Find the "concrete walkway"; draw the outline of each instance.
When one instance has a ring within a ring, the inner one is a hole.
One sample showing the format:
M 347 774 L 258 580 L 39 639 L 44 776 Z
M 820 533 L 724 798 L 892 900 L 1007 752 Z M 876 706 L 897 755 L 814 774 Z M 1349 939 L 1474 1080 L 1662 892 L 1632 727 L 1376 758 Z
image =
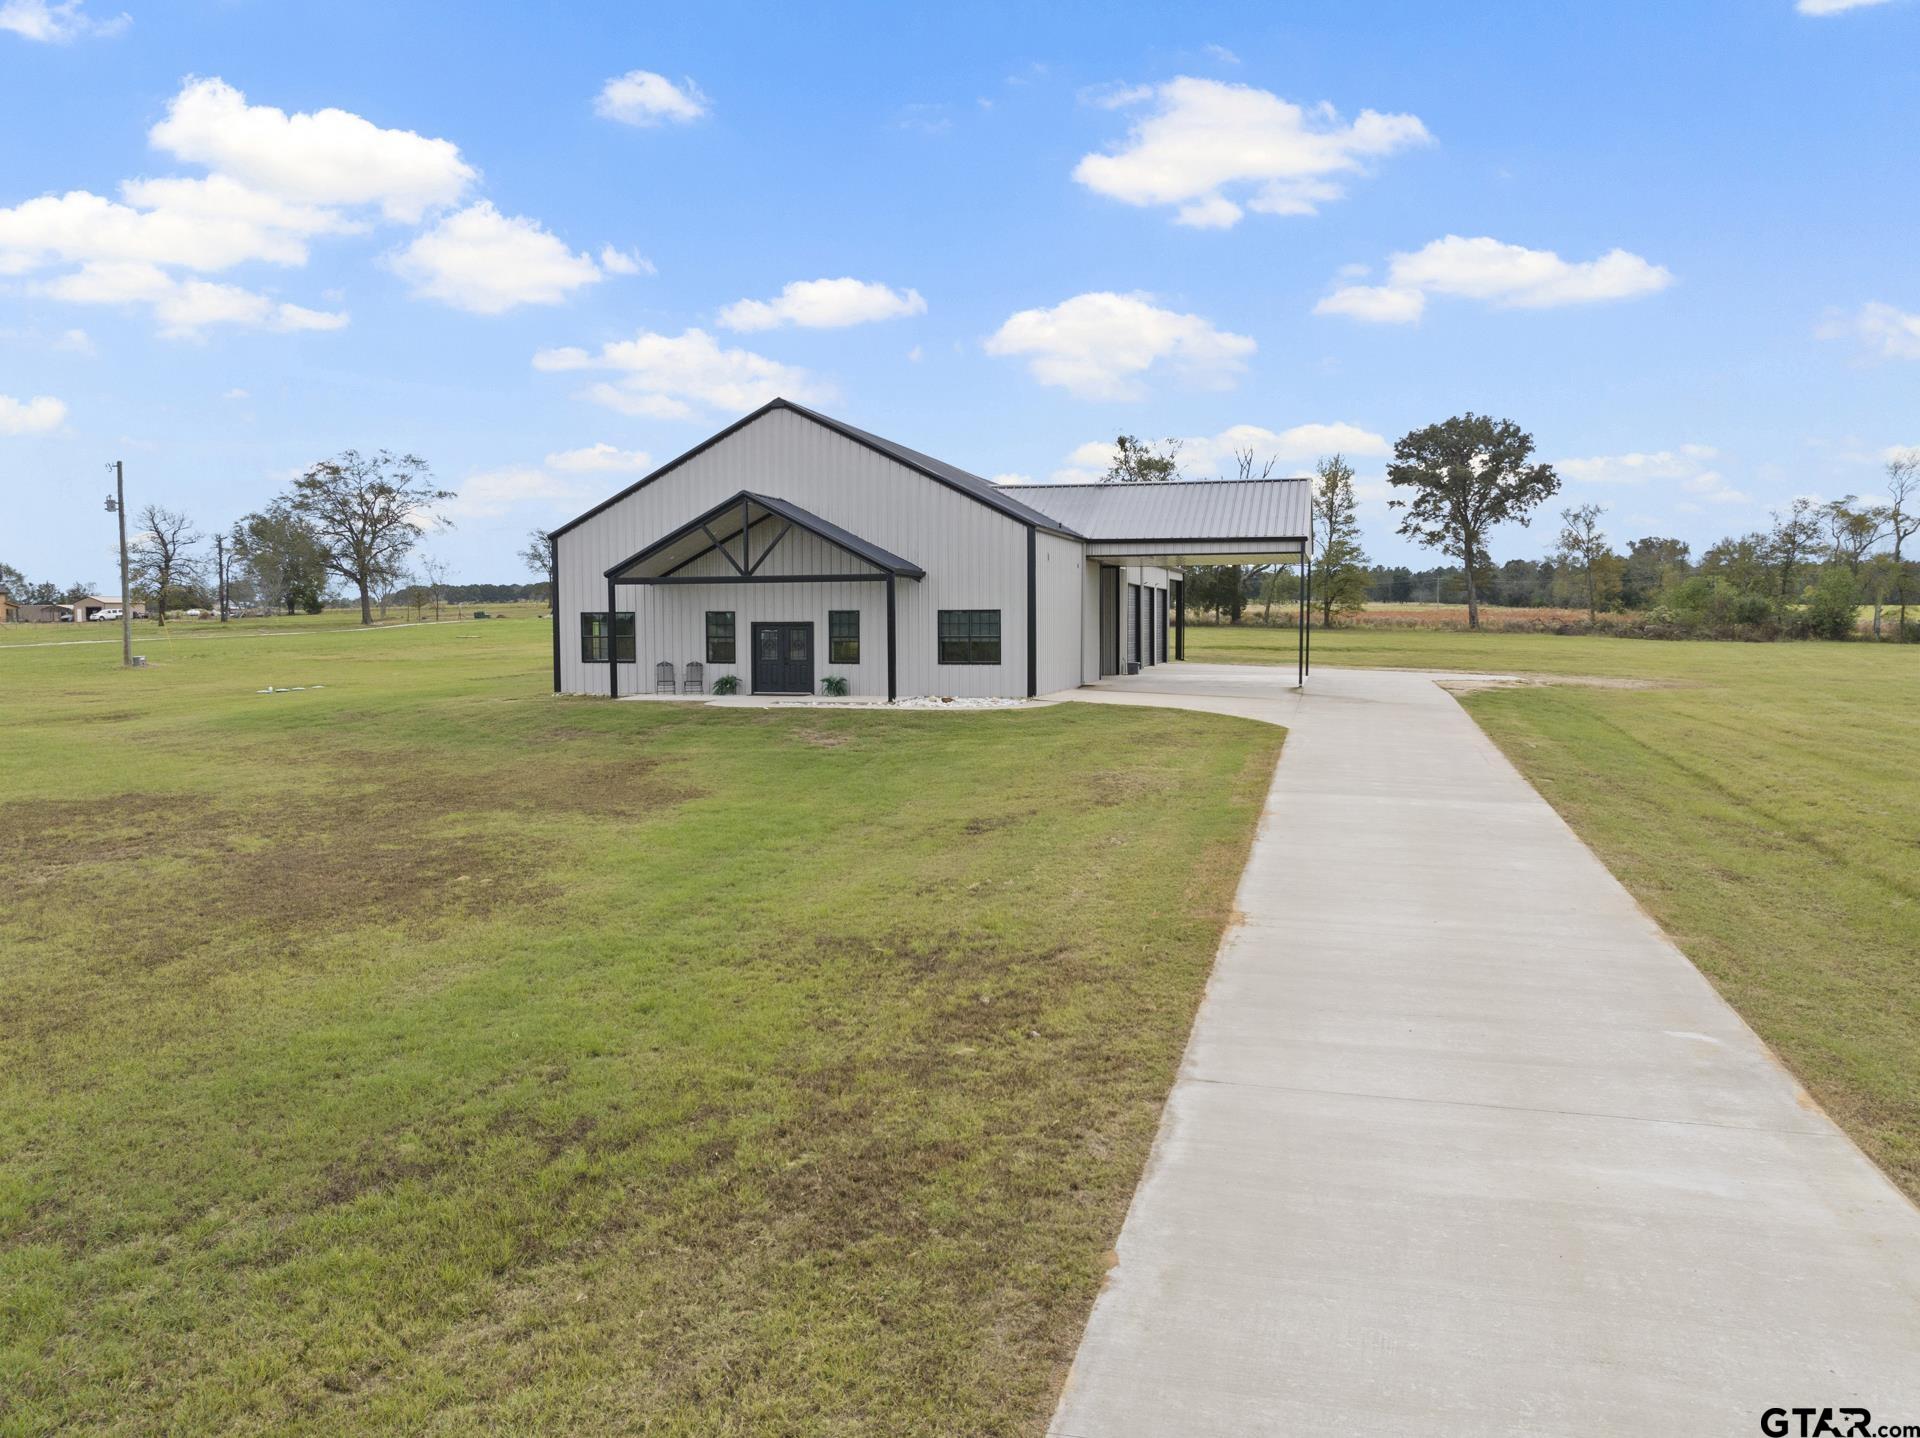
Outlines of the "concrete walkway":
M 1053 1424 L 1056 1438 L 1198 1438 L 1276 1434 L 1752 1434 L 1767 1407 L 1868 1407 L 1878 1422 L 1920 1422 L 1920 1215 L 1813 1104 L 1716 993 L 1430 675 L 1323 668 L 1297 696 L 1291 670 L 1172 664 L 1074 697 L 1094 701 L 1171 704 L 1270 719 L 1292 730 L 1237 901 L 1244 916 L 1225 939 L 1151 1158 Z

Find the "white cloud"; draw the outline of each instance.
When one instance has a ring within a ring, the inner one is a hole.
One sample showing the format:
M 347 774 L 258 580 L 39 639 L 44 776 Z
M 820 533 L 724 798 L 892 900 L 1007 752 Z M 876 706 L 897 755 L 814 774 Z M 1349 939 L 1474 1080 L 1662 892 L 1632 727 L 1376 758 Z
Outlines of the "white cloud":
M 19 435 L 45 433 L 57 428 L 65 419 L 68 407 L 61 400 L 48 396 L 36 396 L 23 402 L 0 393 L 0 435 Z
M 1388 267 L 1388 283 L 1381 286 L 1347 286 L 1336 290 L 1317 305 L 1315 313 L 1338 314 L 1376 323 L 1406 323 L 1419 319 L 1431 294 L 1476 299 L 1509 308 L 1546 308 L 1635 297 L 1667 288 L 1675 277 L 1665 268 L 1619 248 L 1591 261 L 1568 261 L 1551 251 L 1530 249 L 1484 237 L 1471 238 L 1449 235 L 1414 252 L 1393 254 Z
M 1828 16 L 1883 3 L 1887 0 L 1797 0 L 1796 9 L 1800 14 L 1812 16 Z
M 807 328 L 835 328 L 922 314 L 927 310 L 924 300 L 916 290 L 896 291 L 881 283 L 842 278 L 789 282 L 778 297 L 768 301 L 744 299 L 723 307 L 718 316 L 719 325 L 737 331 L 756 331 L 791 325 Z
M 392 258 L 393 269 L 414 286 L 414 293 L 476 314 L 497 314 L 523 304 L 561 303 L 573 290 L 598 282 L 603 274 L 589 255 L 571 253 L 564 243 L 531 218 L 502 216 L 489 201 L 480 201 L 441 220 Z
M 318 311 L 273 299 L 237 286 L 195 279 L 181 280 L 152 264 L 133 261 L 104 261 L 87 264 L 40 287 L 41 293 L 72 303 L 113 304 L 143 303 L 150 306 L 165 336 L 197 338 L 207 326 L 224 325 L 284 332 L 341 329 L 349 323 L 347 314 Z
M 62 351 L 91 357 L 97 352 L 91 337 L 84 329 L 75 327 L 65 330 L 54 342 L 54 349 Z
M 1748 502 L 1749 496 L 1733 486 L 1713 464 L 1720 454 L 1714 446 L 1690 443 L 1666 450 L 1556 459 L 1553 466 L 1564 478 L 1575 483 L 1614 486 L 1657 483 L 1672 494 L 1689 496 L 1676 502 L 1676 508 L 1697 514 L 1705 504 L 1732 504 Z
M 1190 477 L 1238 477 L 1238 454 L 1250 450 L 1254 453 L 1256 472 L 1270 459 L 1276 462 L 1276 474 L 1289 473 L 1335 452 L 1352 459 L 1390 454 L 1392 443 L 1380 434 L 1346 421 L 1303 423 L 1278 431 L 1254 424 L 1237 424 L 1212 435 L 1179 438 L 1179 462 L 1182 473 Z M 1109 470 L 1117 451 L 1112 441 L 1083 442 L 1067 455 L 1064 466 L 1051 474 L 1053 483 L 1096 482 Z
M 683 419 L 702 411 L 746 412 L 779 395 L 802 402 L 831 398 L 831 388 L 806 371 L 744 349 L 724 349 L 707 332 L 693 327 L 676 337 L 643 330 L 632 339 L 606 343 L 596 356 L 576 346 L 538 351 L 532 359 L 535 369 L 547 372 L 608 371 L 616 378 L 592 384 L 584 396 L 618 412 L 641 417 Z
M 84 0 L 5 0 L 0 5 L 0 31 L 8 31 L 29 40 L 52 43 L 64 43 L 83 36 L 110 36 L 121 32 L 131 24 L 131 17 L 124 13 L 107 20 L 98 20 L 84 13 Z
M 1238 66 L 1241 62 L 1240 57 L 1228 47 L 1215 43 L 1210 43 L 1203 46 L 1204 52 L 1219 63 Z
M 378 205 L 391 220 L 416 223 L 427 210 L 456 202 L 477 176 L 452 142 L 398 129 L 384 129 L 355 114 L 333 108 L 291 115 L 273 106 L 249 105 L 241 92 L 218 78 L 188 80 L 170 103 L 167 117 L 152 128 L 148 139 L 158 149 L 292 202 L 321 205 Z
M 1203 229 L 1235 225 L 1245 209 L 1268 214 L 1305 215 L 1345 193 L 1337 177 L 1362 172 L 1368 161 L 1432 139 L 1417 117 L 1364 111 L 1348 125 L 1330 105 L 1301 106 L 1254 87 L 1183 76 L 1166 83 L 1114 92 L 1096 102 L 1115 109 L 1152 101 L 1153 111 L 1134 122 L 1125 143 L 1115 151 L 1082 157 L 1073 178 L 1094 191 L 1136 206 L 1173 205 L 1177 222 Z
M 36 286 L 37 292 L 76 303 L 148 303 L 170 334 L 194 334 L 217 323 L 278 330 L 339 328 L 347 317 L 273 300 L 244 288 L 181 276 L 180 270 L 206 276 L 254 262 L 294 268 L 306 264 L 312 237 L 364 232 L 370 206 L 394 220 L 415 221 L 430 208 L 454 201 L 477 176 L 450 142 L 379 127 L 337 108 L 293 116 L 269 106 L 250 105 L 239 91 L 217 79 L 188 79 L 170 103 L 167 116 L 148 133 L 155 148 L 209 168 L 208 175 L 137 178 L 123 183 L 118 201 L 80 190 L 37 197 L 0 211 L 0 274 L 23 275 L 50 268 L 74 266 Z M 552 277 L 523 252 L 517 255 L 536 285 Z
M 1688 493 L 1707 503 L 1720 504 L 1748 503 L 1749 496 L 1733 487 L 1724 476 L 1716 471 L 1708 470 L 1681 480 L 1682 488 Z
M 1314 312 L 1318 314 L 1337 314 L 1372 323 L 1411 323 L 1420 319 L 1424 312 L 1426 300 L 1422 291 L 1391 286 L 1350 285 L 1339 288 L 1317 303 Z
M 548 454 L 544 461 L 546 468 L 566 473 L 582 473 L 616 471 L 647 471 L 654 467 L 653 459 L 644 451 L 619 449 L 609 443 L 599 442 L 591 446 Z
M 1854 339 L 1860 343 L 1869 357 L 1884 360 L 1920 360 L 1920 313 L 1904 312 L 1891 305 L 1878 301 L 1866 303 L 1854 314 L 1830 314 L 1818 330 L 1820 337 L 1830 339 Z
M 1212 387 L 1229 387 L 1257 346 L 1253 338 L 1220 330 L 1201 317 L 1155 306 L 1150 295 L 1092 292 L 1073 297 L 1051 308 L 1022 310 L 1013 315 L 984 343 L 988 354 L 1026 357 L 1030 373 L 1041 383 L 1065 388 L 1079 397 L 1093 400 L 1136 399 L 1146 393 L 1139 377 L 1162 362 L 1190 381 Z
M 123 188 L 131 204 L 123 204 L 83 191 L 39 197 L 0 211 L 0 271 L 19 274 L 48 263 L 127 260 L 178 266 L 205 272 L 223 270 L 251 260 L 296 267 L 308 259 L 306 235 L 349 227 L 335 217 L 287 206 L 269 196 L 250 195 L 234 182 L 212 176 L 208 180 L 136 181 Z
M 1687 443 L 1674 450 L 1557 459 L 1554 468 L 1565 478 L 1578 482 L 1601 484 L 1640 484 L 1652 480 L 1684 480 L 1696 478 L 1707 472 L 1707 464 L 1719 454 L 1713 446 Z
M 456 498 L 443 506 L 446 517 L 458 519 L 490 519 L 502 517 L 519 506 L 538 503 L 578 503 L 587 499 L 592 492 L 579 481 L 563 479 L 533 466 L 510 466 L 471 474 L 458 486 Z
M 1570 263 L 1551 251 L 1531 249 L 1482 237 L 1469 239 L 1450 235 L 1408 255 L 1395 255 L 1390 267 L 1391 283 L 1397 287 L 1485 300 L 1516 307 L 1548 307 L 1632 297 L 1664 289 L 1674 281 L 1669 270 L 1618 248 L 1595 260 Z
M 656 72 L 635 70 L 605 82 L 595 102 L 595 113 L 604 118 L 635 126 L 649 127 L 667 123 L 689 123 L 706 115 L 709 108 L 708 99 L 690 77 L 678 85 Z
M 993 476 L 991 482 L 996 485 L 1018 485 L 1029 484 L 1033 482 L 1031 476 L 1020 472 L 1004 472 Z
M 641 274 L 652 276 L 657 274 L 657 268 L 650 260 L 634 251 L 623 251 L 609 244 L 602 247 L 600 258 L 601 267 L 608 273 L 626 276 Z

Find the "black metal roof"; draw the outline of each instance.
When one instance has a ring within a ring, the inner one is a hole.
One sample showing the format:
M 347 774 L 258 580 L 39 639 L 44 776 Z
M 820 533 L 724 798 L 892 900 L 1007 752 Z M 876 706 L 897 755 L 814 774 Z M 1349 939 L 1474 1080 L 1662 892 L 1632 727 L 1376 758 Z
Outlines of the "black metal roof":
M 1018 522 L 1076 539 L 1083 537 L 1054 518 L 1008 494 L 991 481 L 788 400 L 778 397 L 551 532 L 556 538 L 636 492 L 775 409 L 791 411 L 869 449 L 882 454 L 931 479 L 956 490 Z

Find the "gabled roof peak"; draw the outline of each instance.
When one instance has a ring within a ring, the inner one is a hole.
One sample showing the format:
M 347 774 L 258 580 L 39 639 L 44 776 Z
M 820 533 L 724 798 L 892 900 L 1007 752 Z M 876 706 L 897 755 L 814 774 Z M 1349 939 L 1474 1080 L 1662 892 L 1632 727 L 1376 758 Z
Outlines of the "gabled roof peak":
M 988 480 L 779 396 L 775 398 L 552 532 L 554 538 L 565 533 L 709 449 L 759 419 L 779 409 L 794 413 L 973 499 L 1015 521 L 1072 538 L 1083 537 L 1054 518 L 1008 494 Z

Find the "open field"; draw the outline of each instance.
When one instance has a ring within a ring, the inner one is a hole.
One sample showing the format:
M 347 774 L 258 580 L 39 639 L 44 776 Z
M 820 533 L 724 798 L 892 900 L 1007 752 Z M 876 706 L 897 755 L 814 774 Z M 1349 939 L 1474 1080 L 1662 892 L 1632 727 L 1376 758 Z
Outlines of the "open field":
M 1340 620 L 1340 628 L 1351 630 L 1466 630 L 1468 605 L 1435 605 L 1431 603 L 1380 603 L 1370 600 L 1365 609 Z M 1556 634 L 1570 630 L 1584 634 L 1589 627 L 1585 609 L 1533 609 L 1480 604 L 1480 628 L 1489 633 Z M 1265 627 L 1265 606 L 1253 605 L 1240 626 L 1225 626 L 1225 635 L 1252 626 Z M 1861 604 L 1856 628 L 1864 638 L 1874 634 L 1874 606 Z M 1642 611 L 1603 611 L 1598 611 L 1601 627 L 1642 617 Z M 1897 613 L 1890 605 L 1882 611 L 1882 633 L 1890 640 L 1897 625 Z M 1188 620 L 1188 633 L 1197 628 L 1215 629 L 1215 618 L 1208 614 Z M 1292 610 L 1277 604 L 1273 609 L 1274 626 L 1292 623 Z
M 229 637 L 270 632 L 307 632 L 360 627 L 358 607 L 332 607 L 316 615 L 279 615 L 250 619 L 231 619 L 224 625 L 217 620 L 171 616 L 164 628 L 153 620 L 136 620 L 133 625 L 134 652 L 154 655 L 156 645 L 211 636 Z M 53 624 L 0 624 L 0 646 L 91 643 L 118 645 L 122 640 L 118 621 Z M 410 608 L 391 607 L 384 619 L 375 613 L 375 628 L 407 624 L 467 622 L 476 609 L 511 619 L 534 619 L 549 613 L 544 603 L 512 602 L 503 604 L 462 605 L 460 611 L 443 604 L 438 622 L 430 606 L 418 613 Z
M 545 624 L 472 622 L 360 632 L 299 622 L 244 636 L 185 626 L 142 643 L 154 667 L 123 674 L 110 648 L 0 652 L 0 1260 L 0 1433 L 1039 1433 L 1151 1142 L 1277 754 L 1278 731 L 1209 715 L 1089 706 L 968 715 L 702 709 L 552 698 Z
M 1319 663 L 1644 679 L 1658 687 L 1627 688 L 1561 684 L 1487 689 L 1462 698 L 1473 715 L 1827 1108 L 1910 1195 L 1920 1196 L 1920 766 L 1920 647 L 1864 644 L 1667 642 L 1602 638 L 1337 629 L 1312 636 Z M 1218 662 L 1294 662 L 1291 631 L 1189 630 L 1188 655 Z

